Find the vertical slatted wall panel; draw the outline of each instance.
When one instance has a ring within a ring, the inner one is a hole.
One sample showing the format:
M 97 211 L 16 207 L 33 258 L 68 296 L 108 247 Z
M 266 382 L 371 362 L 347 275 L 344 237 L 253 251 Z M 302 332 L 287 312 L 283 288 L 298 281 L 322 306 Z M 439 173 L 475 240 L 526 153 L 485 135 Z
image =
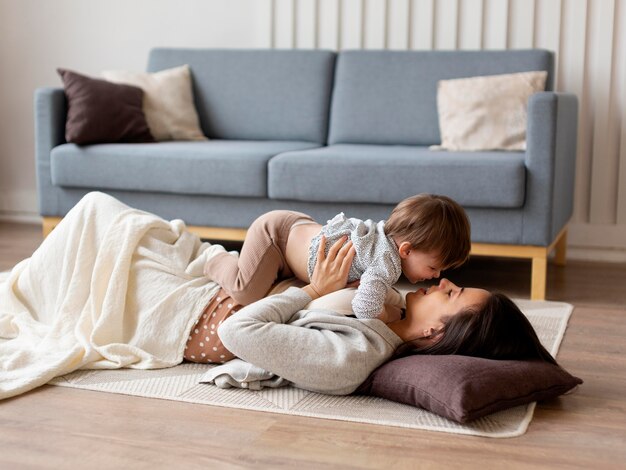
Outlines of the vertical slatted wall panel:
M 458 40 L 457 44 L 459 49 L 467 50 L 478 49 L 482 49 L 483 45 L 483 12 L 484 0 L 461 0 L 459 7 L 459 19 L 458 23 L 459 27 Z
M 616 29 L 618 33 L 617 37 L 616 52 L 615 56 L 617 63 L 617 67 L 618 73 L 615 81 L 621 88 L 617 96 L 620 104 L 619 107 L 621 119 L 621 124 L 619 156 L 619 165 L 617 209 L 617 224 L 626 226 L 626 2 L 620 1 L 618 5 Z
M 593 138 L 592 155 L 602 155 L 602 158 L 592 158 L 591 173 L 591 193 L 589 219 L 592 224 L 609 224 L 615 222 L 616 189 L 614 182 L 615 168 L 610 166 L 612 158 L 609 147 L 609 116 L 611 105 L 611 68 L 613 49 L 613 22 L 602 21 L 607 17 L 612 17 L 615 5 L 613 0 L 605 0 L 601 2 L 590 2 L 590 59 L 588 63 L 590 78 L 590 88 L 593 98 L 593 108 L 592 112 L 594 119 L 592 131 Z
M 433 48 L 434 44 L 434 30 L 435 0 L 414 0 L 413 5 L 413 19 L 412 26 L 413 30 L 412 39 L 412 49 L 419 50 L 429 50 Z

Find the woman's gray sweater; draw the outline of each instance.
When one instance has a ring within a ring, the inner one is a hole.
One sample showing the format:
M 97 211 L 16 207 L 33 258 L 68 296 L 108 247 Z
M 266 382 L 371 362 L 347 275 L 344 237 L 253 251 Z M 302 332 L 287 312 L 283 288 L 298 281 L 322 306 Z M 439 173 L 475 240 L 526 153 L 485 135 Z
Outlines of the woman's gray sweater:
M 376 319 L 358 319 L 330 311 L 318 310 L 302 310 L 312 299 L 302 289 L 290 288 L 283 293 L 271 296 L 247 306 L 229 318 L 219 327 L 218 334 L 225 347 L 238 357 L 289 381 L 299 388 L 330 394 L 342 395 L 351 393 L 379 366 L 388 360 L 402 343 L 401 339 L 381 321 Z

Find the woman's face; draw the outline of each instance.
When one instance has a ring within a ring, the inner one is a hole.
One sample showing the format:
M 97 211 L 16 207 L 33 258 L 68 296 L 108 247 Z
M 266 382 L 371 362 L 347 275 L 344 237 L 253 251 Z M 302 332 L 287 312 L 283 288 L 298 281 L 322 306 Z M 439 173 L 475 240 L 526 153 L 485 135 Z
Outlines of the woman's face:
M 416 326 L 415 331 L 420 336 L 429 336 L 443 326 L 442 317 L 451 316 L 470 307 L 483 304 L 491 293 L 483 289 L 459 287 L 443 277 L 438 285 L 432 286 L 427 289 L 421 288 L 406 295 L 406 314 Z

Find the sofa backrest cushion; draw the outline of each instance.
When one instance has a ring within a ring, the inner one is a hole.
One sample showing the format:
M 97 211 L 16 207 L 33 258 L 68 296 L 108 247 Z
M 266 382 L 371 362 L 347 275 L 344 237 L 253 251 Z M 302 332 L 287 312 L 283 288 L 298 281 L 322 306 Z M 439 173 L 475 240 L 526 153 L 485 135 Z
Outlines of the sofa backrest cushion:
M 549 50 L 530 50 L 482 51 L 370 51 L 364 50 L 339 52 L 337 61 L 330 122 L 329 143 L 399 144 L 408 145 L 431 145 L 440 143 L 440 136 L 437 111 L 437 84 L 439 80 L 528 71 L 548 71 L 546 90 L 553 90 L 553 55 Z
M 148 71 L 153 72 L 186 64 L 191 68 L 195 103 L 203 130 L 209 138 L 247 140 L 293 140 L 326 143 L 329 110 L 336 54 L 330 51 L 188 49 L 166 48 L 157 48 L 150 51 Z

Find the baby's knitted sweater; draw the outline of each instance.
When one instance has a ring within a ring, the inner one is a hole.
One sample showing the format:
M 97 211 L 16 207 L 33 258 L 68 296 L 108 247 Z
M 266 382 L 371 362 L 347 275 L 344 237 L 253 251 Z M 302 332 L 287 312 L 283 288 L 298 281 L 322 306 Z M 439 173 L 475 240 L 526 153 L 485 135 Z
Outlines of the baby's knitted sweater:
M 353 311 L 357 318 L 377 318 L 382 311 L 387 290 L 397 282 L 402 272 L 401 267 L 401 259 L 397 248 L 393 240 L 384 233 L 384 220 L 376 223 L 369 219 L 364 221 L 356 218 L 346 218 L 345 213 L 340 213 L 322 227 L 320 234 L 312 239 L 310 247 L 308 266 L 308 273 L 310 279 L 317 260 L 317 256 L 320 240 L 323 234 L 326 238 L 326 254 L 337 240 L 346 235 L 352 240 L 356 253 L 350 269 L 348 281 L 351 282 L 360 279 L 360 284 L 352 303 Z

